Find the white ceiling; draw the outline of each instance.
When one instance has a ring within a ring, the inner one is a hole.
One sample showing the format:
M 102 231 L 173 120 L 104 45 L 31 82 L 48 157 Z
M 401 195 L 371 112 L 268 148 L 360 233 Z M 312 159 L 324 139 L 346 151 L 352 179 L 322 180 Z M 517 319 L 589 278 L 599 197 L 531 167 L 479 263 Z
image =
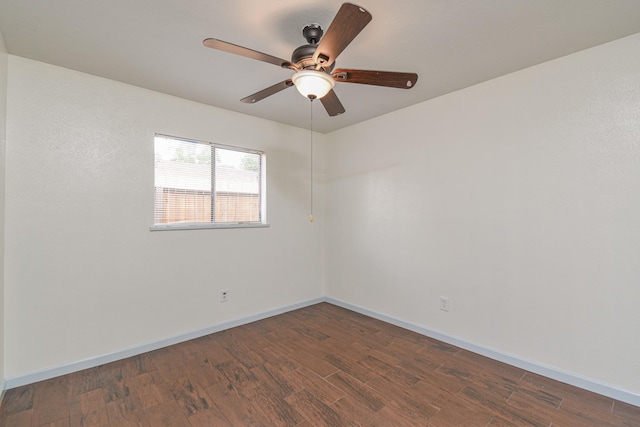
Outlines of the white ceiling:
M 10 54 L 26 57 L 227 109 L 304 128 L 309 128 L 309 103 L 293 87 L 254 104 L 239 103 L 241 98 L 290 77 L 291 71 L 268 64 L 204 47 L 201 40 L 213 37 L 286 59 L 296 47 L 306 43 L 300 32 L 306 24 L 317 23 L 327 28 L 343 1 L 336 0 L 283 0 L 273 1 L 243 0 L 0 0 L 0 31 Z M 314 131 L 329 132 L 499 76 L 625 36 L 640 32 L 640 0 L 358 0 L 357 4 L 369 10 L 374 19 L 338 58 L 337 67 L 415 72 L 420 76 L 414 89 L 404 90 L 337 82 L 335 90 L 347 111 L 339 117 L 329 118 L 319 102 L 314 103 Z

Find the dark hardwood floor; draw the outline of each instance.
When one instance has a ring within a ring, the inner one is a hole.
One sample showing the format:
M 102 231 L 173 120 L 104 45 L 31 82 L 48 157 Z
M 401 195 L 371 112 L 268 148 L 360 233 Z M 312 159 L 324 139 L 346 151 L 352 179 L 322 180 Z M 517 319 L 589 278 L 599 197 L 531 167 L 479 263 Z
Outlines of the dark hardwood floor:
M 0 410 L 0 427 L 142 426 L 146 427 L 273 426 L 601 426 L 640 426 L 640 408 L 563 384 L 329 304 L 323 303 L 106 365 L 7 391 Z

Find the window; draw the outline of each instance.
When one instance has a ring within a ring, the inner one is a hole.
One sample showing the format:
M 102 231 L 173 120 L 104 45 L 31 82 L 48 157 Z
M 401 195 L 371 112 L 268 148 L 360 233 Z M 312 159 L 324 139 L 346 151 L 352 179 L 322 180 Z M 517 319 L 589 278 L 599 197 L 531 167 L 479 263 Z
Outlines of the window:
M 154 229 L 212 228 L 221 227 L 262 226 L 265 221 L 264 173 L 265 167 L 265 154 L 255 150 L 227 146 L 160 135 L 155 135 L 155 172 Z

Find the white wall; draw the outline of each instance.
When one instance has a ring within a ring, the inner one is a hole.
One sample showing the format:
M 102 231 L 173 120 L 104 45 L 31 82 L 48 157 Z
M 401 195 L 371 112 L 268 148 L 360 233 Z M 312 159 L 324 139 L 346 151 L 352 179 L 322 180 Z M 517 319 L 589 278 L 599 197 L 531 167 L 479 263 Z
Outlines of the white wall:
M 640 394 L 640 141 L 640 35 L 635 35 L 453 93 L 331 134 L 327 152 L 327 296 L 533 362 Z M 439 310 L 439 296 L 450 297 L 450 312 Z M 426 75 L 417 84 L 431 84 Z
M 324 289 L 322 246 L 323 226 L 322 203 L 316 202 L 316 222 L 309 223 L 309 158 L 308 131 L 234 113 L 10 55 L 7 110 L 6 225 L 6 378 L 115 352 L 322 296 Z M 153 138 L 155 132 L 264 150 L 267 156 L 267 215 L 271 228 L 149 232 L 153 219 Z M 218 303 L 219 289 L 230 289 L 230 302 Z M 319 201 L 323 199 L 321 185 L 315 193 Z
M 4 330 L 4 238 L 5 223 L 4 219 L 5 203 L 5 140 L 6 112 L 8 57 L 2 34 L 0 32 L 0 398 L 4 389 L 4 359 L 4 343 L 5 339 Z

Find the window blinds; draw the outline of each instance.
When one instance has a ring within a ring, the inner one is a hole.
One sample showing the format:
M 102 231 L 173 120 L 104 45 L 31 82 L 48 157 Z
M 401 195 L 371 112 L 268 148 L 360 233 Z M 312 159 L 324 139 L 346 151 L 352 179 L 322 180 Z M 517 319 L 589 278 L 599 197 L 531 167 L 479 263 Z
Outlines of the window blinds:
M 163 225 L 193 223 L 218 223 L 222 224 L 245 223 L 261 223 L 263 219 L 263 179 L 264 153 L 257 151 L 183 139 L 161 135 L 155 135 L 155 176 L 154 225 Z

